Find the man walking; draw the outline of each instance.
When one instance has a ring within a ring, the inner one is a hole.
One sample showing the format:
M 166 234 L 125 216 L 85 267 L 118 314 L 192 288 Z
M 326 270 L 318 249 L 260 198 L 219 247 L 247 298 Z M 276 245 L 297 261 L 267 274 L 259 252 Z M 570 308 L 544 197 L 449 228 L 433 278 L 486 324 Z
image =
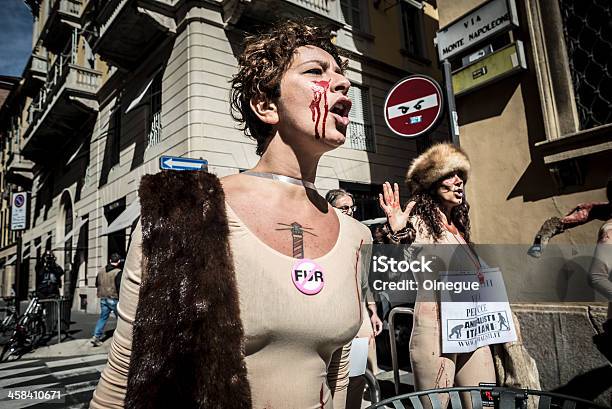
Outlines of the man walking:
M 112 310 L 116 318 L 117 316 L 117 308 L 121 270 L 120 266 L 121 258 L 117 253 L 113 253 L 110 257 L 109 264 L 100 270 L 97 275 L 96 279 L 97 295 L 100 300 L 101 311 L 100 316 L 95 328 L 91 343 L 95 346 L 101 345 L 101 338 L 103 334 L 104 328 Z

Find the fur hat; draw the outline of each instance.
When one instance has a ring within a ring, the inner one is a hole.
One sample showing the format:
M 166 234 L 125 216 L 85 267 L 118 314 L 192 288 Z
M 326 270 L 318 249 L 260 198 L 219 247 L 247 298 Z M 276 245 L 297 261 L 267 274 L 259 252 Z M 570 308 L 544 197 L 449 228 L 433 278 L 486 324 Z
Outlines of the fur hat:
M 470 164 L 469 159 L 463 150 L 449 143 L 440 143 L 432 146 L 426 151 L 413 160 L 406 176 L 406 182 L 411 194 L 427 190 L 437 181 L 449 174 L 456 171 L 460 171 L 464 173 L 466 183 L 470 169 Z

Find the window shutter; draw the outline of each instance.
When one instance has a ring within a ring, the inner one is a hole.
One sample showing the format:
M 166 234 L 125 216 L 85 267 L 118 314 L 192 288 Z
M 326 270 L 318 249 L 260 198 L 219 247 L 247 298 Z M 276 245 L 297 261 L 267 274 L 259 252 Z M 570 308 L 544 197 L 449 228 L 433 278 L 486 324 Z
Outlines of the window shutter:
M 374 151 L 374 144 L 373 133 L 370 108 L 369 93 L 367 88 L 356 85 L 352 85 L 349 89 L 348 95 L 353 104 L 349 115 L 350 123 L 347 132 L 347 146 L 353 149 Z

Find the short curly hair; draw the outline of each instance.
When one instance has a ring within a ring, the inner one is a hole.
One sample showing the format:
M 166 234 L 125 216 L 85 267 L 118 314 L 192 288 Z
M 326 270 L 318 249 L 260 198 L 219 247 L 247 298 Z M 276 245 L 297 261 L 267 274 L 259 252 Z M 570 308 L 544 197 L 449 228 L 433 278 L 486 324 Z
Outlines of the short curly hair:
M 272 101 L 280 97 L 280 85 L 282 77 L 288 68 L 297 48 L 310 45 L 318 47 L 329 53 L 335 60 L 344 72 L 348 63 L 342 61 L 336 47 L 331 40 L 331 32 L 328 28 L 317 26 L 310 18 L 300 20 L 285 20 L 277 22 L 266 30 L 257 34 L 246 37 L 244 44 L 244 50 L 238 58 L 239 70 L 231 81 L 231 89 L 230 100 L 232 117 L 240 123 L 240 129 L 257 142 L 256 152 L 260 157 L 265 151 L 269 141 L 273 134 L 273 129 L 271 125 L 263 123 L 251 109 L 250 102 L 253 98 L 263 98 L 268 101 Z

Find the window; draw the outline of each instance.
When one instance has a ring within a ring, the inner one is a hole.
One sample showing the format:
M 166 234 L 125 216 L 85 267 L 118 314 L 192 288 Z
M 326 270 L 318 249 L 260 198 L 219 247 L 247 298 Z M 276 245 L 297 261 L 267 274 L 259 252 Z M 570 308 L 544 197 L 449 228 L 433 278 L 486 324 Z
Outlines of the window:
M 352 85 L 349 89 L 348 95 L 352 102 L 352 107 L 349 114 L 350 123 L 347 132 L 347 139 L 345 146 L 353 149 L 360 150 L 374 151 L 375 147 L 374 140 L 374 136 L 371 115 L 369 92 L 368 88 L 357 85 Z
M 413 5 L 404 1 L 400 1 L 402 25 L 402 47 L 410 56 L 424 57 L 424 51 L 422 37 L 421 38 L 422 28 L 421 17 L 422 11 Z
M 87 40 L 83 39 L 83 45 L 85 57 L 86 67 L 91 69 L 95 69 L 95 55 L 92 50 Z
M 612 17 L 612 5 L 609 1 L 587 0 L 564 0 L 543 3 L 537 0 L 524 0 L 533 57 L 532 61 L 538 83 L 544 130 L 541 140 L 535 144 L 555 181 L 560 193 L 571 186 L 571 192 L 585 188 L 583 177 L 599 155 L 603 156 L 610 152 L 609 135 L 612 125 L 612 83 L 611 56 L 612 46 L 608 40 L 611 32 L 609 23 Z
M 362 6 L 362 0 L 341 0 L 341 4 L 342 14 L 344 18 L 345 23 L 351 26 L 355 29 L 361 31 L 367 31 L 367 22 L 365 19 L 368 12 L 362 12 L 361 8 Z M 366 10 L 367 2 L 364 6 L 364 10 Z
M 111 254 L 116 253 L 123 257 L 126 255 L 126 230 L 125 228 L 107 235 L 108 242 L 107 249 L 106 260 L 109 260 Z M 104 215 L 109 225 L 126 210 L 126 198 L 124 197 L 105 206 L 104 207 Z
M 162 97 L 162 72 L 156 74 L 151 85 L 149 92 L 149 110 L 148 127 L 147 131 L 148 135 L 147 142 L 148 140 L 148 146 L 153 146 L 161 141 L 161 134 L 162 128 L 161 119 Z
M 70 194 L 64 193 L 61 201 L 63 210 L 64 221 L 63 236 L 65 236 L 72 231 L 74 227 L 72 198 L 71 200 Z M 64 242 L 63 268 L 68 275 L 64 277 L 64 281 L 69 279 L 69 273 L 72 268 L 72 257 L 73 241 L 74 235 Z M 68 294 L 68 289 L 64 288 L 64 294 Z
M 612 18 L 612 3 L 603 1 L 585 0 L 560 0 L 559 5 L 563 26 L 563 32 L 569 61 L 569 65 L 574 91 L 580 129 L 589 129 L 594 127 L 612 123 L 612 44 L 609 40 L 612 35 L 612 28 L 609 24 Z
M 8 153 L 17 153 L 19 150 L 20 136 L 20 132 L 19 117 L 13 117 L 10 121 L 10 129 L 8 135 Z
M 120 158 L 120 149 L 121 127 L 121 106 L 120 99 L 117 99 L 115 105 L 111 111 L 109 121 L 109 125 L 108 144 L 110 145 L 109 152 L 109 162 L 110 167 L 119 164 Z

